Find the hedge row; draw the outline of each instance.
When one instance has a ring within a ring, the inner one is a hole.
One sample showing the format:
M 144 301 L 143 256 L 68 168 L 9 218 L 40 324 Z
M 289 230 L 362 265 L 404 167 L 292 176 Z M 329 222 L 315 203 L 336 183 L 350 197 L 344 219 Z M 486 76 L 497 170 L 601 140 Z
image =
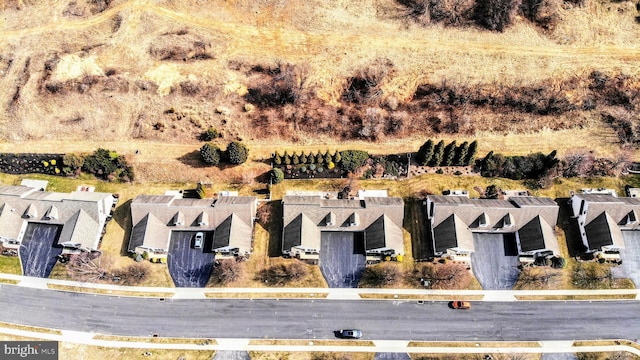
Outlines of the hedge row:
M 327 149 L 323 154 L 319 152 L 306 154 L 303 150 L 300 154 L 294 151 L 291 155 L 286 150 L 282 155 L 277 152 L 272 155 L 273 164 L 277 166 L 284 165 L 315 164 L 320 165 L 328 165 L 329 163 L 338 164 L 341 162 L 342 158 L 341 153 L 336 151 L 331 155 Z
M 474 141 L 469 144 L 466 140 L 458 147 L 455 140 L 445 145 L 443 140 L 434 145 L 434 141 L 430 139 L 421 146 L 416 155 L 416 162 L 421 166 L 470 166 L 475 160 L 478 149 L 477 141 Z

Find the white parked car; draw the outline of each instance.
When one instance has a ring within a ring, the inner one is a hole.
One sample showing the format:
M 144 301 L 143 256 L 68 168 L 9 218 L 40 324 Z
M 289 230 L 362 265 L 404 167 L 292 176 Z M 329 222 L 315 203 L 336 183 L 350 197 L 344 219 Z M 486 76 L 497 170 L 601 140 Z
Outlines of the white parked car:
M 195 234 L 194 248 L 199 249 L 203 247 L 204 239 L 204 234 L 203 232 L 199 232 Z

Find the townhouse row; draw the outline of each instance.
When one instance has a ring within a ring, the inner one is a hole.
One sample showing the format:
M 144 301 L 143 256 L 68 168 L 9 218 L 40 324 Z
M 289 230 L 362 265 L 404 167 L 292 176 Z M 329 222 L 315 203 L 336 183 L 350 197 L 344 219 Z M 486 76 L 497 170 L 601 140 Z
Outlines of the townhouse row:
M 517 254 L 524 259 L 543 254 L 560 255 L 556 229 L 560 206 L 557 201 L 549 198 L 530 196 L 525 192 L 505 192 L 502 199 L 473 199 L 464 191 L 453 191 L 445 195 L 429 195 L 424 200 L 425 230 L 429 237 L 418 241 L 428 241 L 433 256 L 450 258 L 455 261 L 467 262 L 474 249 L 474 238 L 486 234 L 502 234 L 514 240 Z M 403 199 L 390 196 L 383 190 L 362 190 L 354 197 L 341 200 L 335 192 L 290 192 L 282 198 L 282 231 L 281 248 L 283 255 L 307 259 L 319 259 L 322 241 L 330 241 L 332 232 L 350 236 L 359 244 L 358 250 L 373 259 L 406 254 L 403 231 L 405 208 Z M 130 233 L 127 249 L 152 261 L 165 262 L 172 241 L 195 238 L 196 233 L 205 240 L 199 251 L 213 253 L 217 256 L 242 256 L 251 254 L 258 199 L 224 191 L 216 199 L 199 199 L 183 198 L 181 192 L 171 192 L 164 195 L 140 195 L 130 202 Z M 0 239 L 5 249 L 18 249 L 27 242 L 47 242 L 67 253 L 99 250 L 106 223 L 112 218 L 117 201 L 113 194 L 94 192 L 84 186 L 71 193 L 50 192 L 29 182 L 19 186 L 0 185 Z M 623 233 L 639 229 L 640 198 L 633 196 L 619 197 L 612 191 L 583 191 L 571 194 L 569 201 L 570 216 L 577 225 L 581 244 L 579 253 L 601 252 L 614 259 L 624 246 Z

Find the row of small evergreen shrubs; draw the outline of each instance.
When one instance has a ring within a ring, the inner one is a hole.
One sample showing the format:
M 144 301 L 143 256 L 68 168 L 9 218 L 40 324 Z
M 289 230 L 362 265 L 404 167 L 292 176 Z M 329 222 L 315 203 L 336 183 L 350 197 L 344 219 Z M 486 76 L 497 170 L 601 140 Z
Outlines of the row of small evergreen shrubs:
M 277 152 L 274 153 L 272 158 L 274 165 L 278 166 L 285 165 L 297 165 L 306 164 L 327 165 L 331 163 L 335 164 L 339 164 L 342 158 L 340 152 L 335 151 L 332 155 L 327 149 L 324 153 L 319 152 L 306 154 L 303 150 L 300 154 L 294 151 L 291 155 L 287 150 L 282 155 Z
M 436 144 L 433 140 L 429 139 L 421 146 L 416 155 L 416 161 L 419 166 L 468 166 L 473 164 L 477 155 L 478 147 L 477 141 L 469 142 L 465 141 L 458 146 L 455 140 L 447 144 L 442 140 Z
M 370 156 L 367 152 L 359 150 L 353 150 L 335 151 L 332 155 L 328 150 L 323 153 L 320 152 L 307 154 L 304 151 L 299 154 L 295 151 L 291 154 L 286 150 L 282 155 L 275 151 L 272 158 L 274 167 L 278 167 L 290 165 L 295 166 L 308 164 L 308 166 L 314 165 L 317 168 L 325 168 L 331 170 L 337 166 L 343 171 L 348 172 L 352 172 L 363 165 Z

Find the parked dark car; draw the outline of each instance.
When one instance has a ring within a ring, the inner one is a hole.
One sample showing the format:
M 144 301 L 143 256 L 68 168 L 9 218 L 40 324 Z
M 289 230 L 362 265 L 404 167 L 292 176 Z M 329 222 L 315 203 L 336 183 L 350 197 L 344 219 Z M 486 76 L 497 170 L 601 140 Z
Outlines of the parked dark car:
M 358 339 L 362 337 L 362 333 L 361 330 L 357 329 L 342 329 L 335 332 L 337 337 L 343 338 Z

